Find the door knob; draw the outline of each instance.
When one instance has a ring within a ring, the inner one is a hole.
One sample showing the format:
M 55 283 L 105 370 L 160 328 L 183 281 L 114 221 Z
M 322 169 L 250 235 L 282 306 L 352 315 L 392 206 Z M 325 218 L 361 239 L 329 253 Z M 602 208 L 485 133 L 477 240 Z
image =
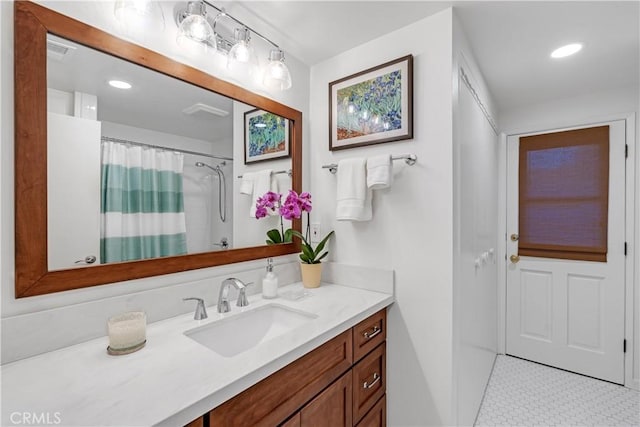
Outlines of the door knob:
M 516 233 L 512 234 L 511 233 L 510 240 L 514 242 L 519 240 L 519 235 Z
M 514 254 L 510 256 L 510 261 L 515 264 L 519 262 L 520 258 L 519 256 Z

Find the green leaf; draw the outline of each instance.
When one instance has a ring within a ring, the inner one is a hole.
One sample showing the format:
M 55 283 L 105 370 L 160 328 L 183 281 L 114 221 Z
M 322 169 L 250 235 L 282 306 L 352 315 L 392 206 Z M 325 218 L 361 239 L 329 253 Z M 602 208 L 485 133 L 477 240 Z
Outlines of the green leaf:
M 316 259 L 316 263 L 318 263 L 329 254 L 329 252 L 325 252 L 323 255 Z
M 307 242 L 305 238 L 301 233 L 296 230 L 291 230 L 292 234 L 299 238 L 303 241 L 305 245 L 310 246 L 308 242 Z
M 314 252 L 314 256 L 317 257 L 319 253 L 323 250 L 324 246 L 325 246 L 323 242 L 319 243 Z
M 306 263 L 311 263 L 309 264 L 317 263 L 323 258 L 328 255 L 328 252 L 324 253 L 321 258 L 317 258 L 324 248 L 327 242 L 334 233 L 332 230 L 317 246 L 315 251 L 312 246 L 301 233 L 295 230 L 286 230 L 291 232 L 291 233 L 302 240 L 302 254 L 300 254 L 300 258 Z
M 307 264 L 311 264 L 311 263 L 308 259 L 308 258 L 303 255 L 305 254 L 300 254 L 299 256 L 301 260 L 302 261 Z
M 291 229 L 287 229 L 284 233 L 284 241 L 285 243 L 289 243 L 292 242 L 293 238 L 293 230 Z
M 309 247 L 305 245 L 303 245 L 302 248 L 303 254 L 311 261 L 313 261 L 315 257 L 314 252 L 311 250 L 309 250 Z
M 331 231 L 318 245 L 314 253 L 314 257 L 318 257 L 317 256 L 323 249 L 326 243 L 329 239 L 334 233 L 334 231 Z
M 282 238 L 279 230 L 277 229 L 272 229 L 266 232 L 267 235 L 273 243 L 282 243 Z

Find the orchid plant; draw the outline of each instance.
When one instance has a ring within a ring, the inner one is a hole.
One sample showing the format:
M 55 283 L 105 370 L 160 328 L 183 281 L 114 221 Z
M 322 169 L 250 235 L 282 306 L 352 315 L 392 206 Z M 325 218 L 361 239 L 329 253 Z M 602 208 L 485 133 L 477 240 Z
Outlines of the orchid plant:
M 260 219 L 269 216 L 271 212 L 276 212 L 280 217 L 280 230 L 276 229 L 272 229 L 267 232 L 266 244 L 288 243 L 292 241 L 293 234 L 291 229 L 284 230 L 283 219 L 291 220 L 300 218 L 303 212 L 307 212 L 308 216 L 312 208 L 310 192 L 303 192 L 299 195 L 294 190 L 290 190 L 284 201 L 282 199 L 283 195 L 270 191 L 257 199 L 256 208 L 256 219 Z M 309 235 L 309 224 L 307 224 L 307 235 Z
M 334 233 L 332 230 L 315 248 L 309 243 L 310 239 L 310 213 L 312 209 L 311 194 L 307 192 L 303 192 L 299 194 L 293 190 L 289 190 L 286 199 L 282 201 L 283 195 L 270 191 L 257 199 L 256 208 L 256 219 L 260 219 L 266 217 L 271 213 L 276 212 L 280 217 L 280 231 L 277 228 L 267 231 L 267 244 L 290 243 L 294 235 L 298 237 L 302 240 L 302 252 L 299 257 L 303 263 L 310 264 L 317 264 L 328 255 L 328 251 L 322 252 L 327 242 Z M 284 230 L 283 219 L 291 220 L 300 218 L 303 212 L 307 212 L 307 223 L 306 232 L 304 236 L 297 231 L 290 229 Z

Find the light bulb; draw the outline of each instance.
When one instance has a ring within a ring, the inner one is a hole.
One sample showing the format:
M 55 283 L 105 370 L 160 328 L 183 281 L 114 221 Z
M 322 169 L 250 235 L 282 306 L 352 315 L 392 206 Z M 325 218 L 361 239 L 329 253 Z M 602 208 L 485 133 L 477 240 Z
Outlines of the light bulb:
M 249 62 L 250 58 L 250 52 L 249 47 L 246 42 L 241 41 L 234 45 L 230 53 L 236 61 L 243 62 Z
M 216 39 L 214 31 L 209 22 L 206 16 L 206 7 L 203 1 L 192 1 L 187 4 L 187 9 L 182 20 L 179 25 L 178 34 L 176 41 L 184 53 L 195 54 L 208 51 L 209 47 L 213 47 L 215 52 L 216 46 Z
M 111 80 L 107 83 L 111 86 L 115 88 L 122 89 L 131 89 L 132 87 L 133 86 L 129 83 L 124 81 L 118 80 Z
M 124 33 L 134 32 L 155 31 L 164 31 L 165 22 L 161 6 L 154 0 L 116 0 L 114 8 L 114 14 L 119 23 L 123 26 Z
M 241 74 L 253 74 L 258 65 L 257 58 L 250 43 L 249 44 L 250 38 L 249 31 L 245 26 L 244 28 L 235 28 L 235 38 L 236 42 L 229 51 L 227 65 L 228 69 Z
M 202 42 L 207 41 L 213 37 L 213 31 L 210 25 L 204 17 L 200 15 L 190 15 L 181 22 L 180 29 L 180 35 L 191 39 L 198 42 Z
M 118 0 L 115 2 L 114 11 L 115 17 L 121 22 L 128 19 L 131 15 L 137 15 L 142 16 L 150 13 L 151 9 L 151 0 Z
M 582 49 L 582 44 L 578 43 L 574 43 L 566 45 L 554 50 L 551 54 L 551 58 L 561 58 L 566 57 L 572 55 L 576 53 Z
M 284 53 L 279 49 L 274 49 L 270 51 L 269 62 L 266 71 L 264 75 L 263 82 L 268 88 L 282 90 L 289 89 L 292 85 L 290 72 L 284 61 Z

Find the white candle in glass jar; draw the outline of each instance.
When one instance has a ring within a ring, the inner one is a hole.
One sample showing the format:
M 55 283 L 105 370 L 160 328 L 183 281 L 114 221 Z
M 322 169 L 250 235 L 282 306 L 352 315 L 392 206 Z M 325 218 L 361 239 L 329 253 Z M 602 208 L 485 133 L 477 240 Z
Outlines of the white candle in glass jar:
M 142 344 L 146 339 L 146 314 L 143 312 L 129 312 L 111 317 L 108 321 L 109 347 L 113 350 L 121 350 L 133 347 Z

